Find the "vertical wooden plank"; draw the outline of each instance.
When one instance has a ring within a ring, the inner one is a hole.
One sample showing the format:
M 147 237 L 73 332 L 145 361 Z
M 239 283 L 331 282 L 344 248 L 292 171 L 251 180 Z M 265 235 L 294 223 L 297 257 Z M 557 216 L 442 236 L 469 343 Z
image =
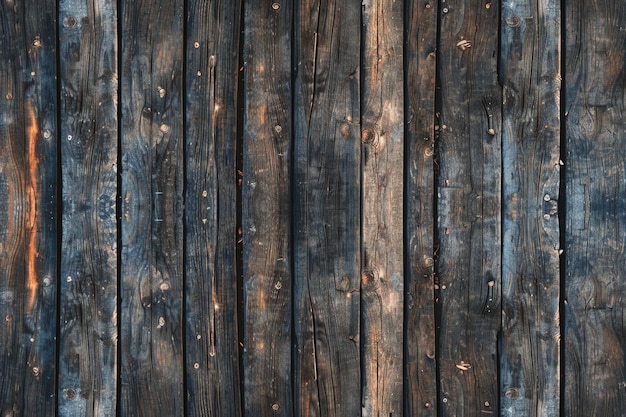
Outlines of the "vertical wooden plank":
M 363 253 L 361 282 L 362 300 L 362 319 L 363 407 L 363 416 L 403 415 L 403 317 L 404 311 L 403 216 L 404 152 L 403 52 L 404 4 L 399 0 L 367 0 L 363 2 L 362 106 L 362 121 L 361 140 L 363 144 L 362 159 L 362 246 Z
M 442 105 L 438 148 L 440 173 L 438 194 L 439 232 L 439 277 L 441 312 L 441 325 L 439 342 L 441 386 L 441 416 L 476 416 L 498 412 L 498 391 L 497 334 L 500 327 L 501 243 L 501 146 L 500 113 L 501 93 L 497 78 L 499 2 L 480 0 L 466 0 L 459 2 L 444 1 L 441 5 L 440 72 Z
M 53 1 L 26 1 L 12 0 L 0 2 L 0 324 L 0 416 L 53 415 L 55 411 L 56 336 L 57 248 L 57 164 L 56 79 L 55 56 L 56 31 L 54 23 L 56 6 Z
M 566 132 L 567 157 L 566 162 L 566 275 L 565 298 L 566 302 L 565 363 L 565 416 L 597 416 L 624 415 L 623 406 L 626 402 L 626 369 L 625 365 L 626 335 L 624 328 L 626 283 L 623 278 L 626 274 L 625 240 L 626 224 L 626 147 L 624 141 L 626 134 L 626 66 L 626 5 L 623 1 L 603 0 L 581 2 L 565 1 L 566 9 Z
M 295 132 L 295 257 L 295 330 L 297 347 L 294 365 L 296 369 L 296 414 L 306 416 L 356 416 L 361 414 L 361 384 L 359 330 L 360 302 L 360 107 L 359 90 L 360 38 L 354 29 L 360 26 L 360 3 L 351 1 L 339 0 L 302 1 L 296 11 L 296 37 L 294 57 L 297 64 L 294 122 Z
M 122 129 L 122 262 L 121 277 L 122 315 L 121 344 L 122 353 L 121 406 L 123 415 L 157 415 L 182 416 L 184 411 L 183 384 L 183 263 L 182 203 L 183 197 L 183 115 L 182 111 L 183 47 L 183 1 L 123 1 L 122 5 L 123 49 L 121 83 Z
M 503 85 L 503 191 L 504 217 L 503 221 L 502 338 L 500 348 L 501 416 L 554 416 L 560 413 L 560 333 L 559 304 L 560 290 L 559 257 L 560 243 L 558 209 L 560 178 L 559 152 L 560 140 L 560 40 L 560 2 L 555 0 L 508 0 L 502 3 L 501 42 L 501 78 Z
M 293 414 L 291 373 L 292 301 L 292 267 L 290 237 L 291 214 L 290 193 L 291 183 L 290 179 L 292 124 L 291 60 L 292 2 L 246 0 L 244 4 L 245 13 L 244 58 L 245 109 L 244 117 L 242 203 L 244 322 L 244 388 L 246 416 L 289 416 Z
M 191 0 L 187 6 L 186 73 L 186 192 L 185 196 L 186 222 L 185 236 L 186 248 L 185 260 L 186 304 L 186 371 L 188 416 L 241 416 L 239 369 L 238 310 L 235 248 L 236 244 L 236 188 L 237 98 L 239 35 L 241 1 Z
M 61 335 L 59 349 L 59 415 L 107 416 L 115 414 L 117 395 L 117 235 L 116 212 L 118 142 L 117 104 L 118 100 L 116 3 L 108 0 L 94 2 L 79 0 L 62 0 L 59 4 L 59 16 L 61 100 L 61 135 L 63 194 L 61 280 Z
M 407 377 L 405 381 L 406 405 L 405 416 L 437 416 L 437 389 L 435 336 L 434 275 L 434 167 L 433 162 L 434 148 L 435 93 L 438 1 L 425 0 L 415 2 L 408 2 L 407 8 L 405 86 L 406 129 L 408 172 L 406 187 L 406 227 L 407 257 L 406 321 L 405 356 Z

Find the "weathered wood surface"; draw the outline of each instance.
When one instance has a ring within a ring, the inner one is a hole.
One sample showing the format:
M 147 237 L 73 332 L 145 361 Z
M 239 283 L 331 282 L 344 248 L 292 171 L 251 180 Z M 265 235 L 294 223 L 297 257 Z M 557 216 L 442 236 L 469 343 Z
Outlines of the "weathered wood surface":
M 58 408 L 60 415 L 104 416 L 115 414 L 117 398 L 117 345 L 118 339 L 117 316 L 117 236 L 116 203 L 118 172 L 118 83 L 117 64 L 116 3 L 109 1 L 87 2 L 80 0 L 64 0 L 59 3 L 60 85 L 60 138 L 63 198 L 62 227 L 63 232 L 60 274 L 61 280 Z
M 185 399 L 183 389 L 184 368 L 183 343 L 184 310 L 183 297 L 183 188 L 184 176 L 182 83 L 183 79 L 183 32 L 184 10 L 182 1 L 137 2 L 127 1 L 122 3 L 121 18 L 122 22 L 121 103 L 122 204 L 121 290 L 121 412 L 125 415 L 153 415 L 183 416 Z
M 241 416 L 237 294 L 236 253 L 237 190 L 236 181 L 237 88 L 239 55 L 238 49 L 241 2 L 194 0 L 187 4 L 186 81 L 186 192 L 185 197 L 186 351 L 187 411 L 188 416 Z
M 248 416 L 289 416 L 293 414 L 292 357 L 292 285 L 291 195 L 292 113 L 291 51 L 293 2 L 262 2 L 247 0 L 244 4 L 245 15 L 244 52 L 244 103 L 242 197 L 244 332 L 244 407 Z
M 435 94 L 438 2 L 423 2 L 410 2 L 405 17 L 406 44 L 405 91 L 406 147 L 408 166 L 404 167 L 408 174 L 405 185 L 406 199 L 405 217 L 406 255 L 405 277 L 406 287 L 405 370 L 406 416 L 437 416 L 437 392 L 434 288 L 434 198 Z
M 7 1 L 0 4 L 0 324 L 0 415 L 54 415 L 56 385 L 55 364 L 57 317 L 57 194 L 59 187 L 57 180 L 57 109 L 55 45 L 56 33 L 54 22 L 56 7 L 54 1 Z
M 341 0 L 302 1 L 296 7 L 294 60 L 297 70 L 294 91 L 294 205 L 295 319 L 296 354 L 294 359 L 296 415 L 323 416 L 356 416 L 361 414 L 361 382 L 359 333 L 360 303 L 360 205 L 354 203 L 360 200 L 360 102 L 359 87 L 360 39 L 356 30 L 360 24 L 361 12 L 360 3 Z
M 559 416 L 560 386 L 560 333 L 559 302 L 560 286 L 559 263 L 560 238 L 559 231 L 560 144 L 561 26 L 559 2 L 554 0 L 544 1 L 525 0 L 503 2 L 501 34 L 501 80 L 503 84 L 503 212 L 502 338 L 500 345 L 501 416 Z
M 441 328 L 439 332 L 440 410 L 442 416 L 478 416 L 488 413 L 498 414 L 498 392 L 497 333 L 500 327 L 501 225 L 500 219 L 501 201 L 501 139 L 500 88 L 497 77 L 499 3 L 481 0 L 441 3 L 440 75 L 442 108 L 439 129 L 438 159 L 439 163 L 439 188 L 438 192 L 439 236 L 438 264 L 441 311 Z
M 626 308 L 626 264 L 624 239 L 626 220 L 626 149 L 624 139 L 626 135 L 626 48 L 626 3 L 619 1 L 598 0 L 586 2 L 566 1 L 566 92 L 565 96 L 566 126 L 566 251 L 565 303 L 566 327 L 564 336 L 565 362 L 565 384 L 564 413 L 568 416 L 604 416 L 623 415 L 626 402 L 626 370 L 625 366 L 626 338 L 623 321 Z
M 402 415 L 403 397 L 403 330 L 404 298 L 403 217 L 404 151 L 404 102 L 403 91 L 404 79 L 403 44 L 404 4 L 398 0 L 368 0 L 363 2 L 361 103 L 362 181 L 362 216 L 361 335 L 363 362 L 363 416 Z

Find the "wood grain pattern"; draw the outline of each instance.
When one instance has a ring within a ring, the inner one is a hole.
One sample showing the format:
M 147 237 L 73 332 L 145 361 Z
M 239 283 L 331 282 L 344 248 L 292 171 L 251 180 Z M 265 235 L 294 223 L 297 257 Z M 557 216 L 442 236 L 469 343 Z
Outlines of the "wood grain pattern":
M 407 377 L 405 381 L 406 403 L 405 416 L 437 416 L 437 391 L 434 294 L 434 207 L 434 132 L 437 30 L 438 2 L 427 1 L 409 2 L 406 18 L 406 60 L 405 75 L 406 143 L 408 179 L 405 185 L 406 199 L 405 217 L 406 251 L 406 301 L 405 356 Z
M 117 230 L 116 217 L 118 134 L 117 104 L 118 98 L 116 4 L 110 1 L 88 2 L 80 0 L 64 0 L 59 3 L 59 15 L 61 99 L 61 123 L 60 138 L 62 155 L 63 205 L 62 225 L 63 229 L 61 268 L 61 335 L 59 347 L 59 414 L 64 415 L 108 416 L 116 413 L 117 389 Z
M 441 7 L 440 74 L 442 104 L 438 150 L 440 172 L 438 193 L 439 233 L 440 242 L 438 259 L 441 312 L 441 325 L 439 341 L 441 387 L 440 410 L 442 416 L 475 416 L 498 412 L 498 392 L 497 333 L 500 327 L 501 225 L 500 218 L 501 200 L 501 137 L 500 90 L 497 77 L 499 3 L 481 0 L 470 0 L 462 2 L 442 2 Z
M 503 416 L 537 416 L 558 415 L 560 407 L 560 333 L 559 304 L 560 290 L 559 257 L 560 244 L 558 207 L 560 178 L 559 150 L 560 140 L 560 52 L 560 10 L 558 1 L 543 1 L 526 0 L 503 2 L 501 38 L 501 77 L 503 84 L 503 203 L 504 207 L 503 232 L 502 320 L 503 326 L 500 353 L 501 408 Z
M 290 416 L 293 412 L 293 400 L 291 352 L 292 324 L 292 269 L 290 229 L 291 223 L 291 166 L 292 140 L 291 42 L 293 6 L 291 2 L 274 2 L 247 0 L 244 4 L 245 16 L 244 53 L 245 113 L 244 117 L 242 199 L 244 314 L 244 387 L 246 416 Z
M 121 282 L 122 310 L 121 347 L 122 351 L 121 384 L 121 412 L 126 415 L 152 416 L 157 415 L 180 416 L 184 413 L 183 298 L 183 189 L 184 173 L 182 92 L 183 88 L 183 1 L 178 1 L 122 2 L 122 46 L 123 50 L 121 78 L 122 129 L 122 221 Z
M 55 140 L 57 131 L 56 69 L 54 56 L 56 32 L 54 23 L 56 7 L 53 1 L 10 1 L 0 3 L 0 318 L 0 415 L 54 415 L 56 385 L 55 358 L 57 272 L 57 149 Z
M 192 0 L 187 5 L 186 75 L 186 167 L 185 222 L 186 343 L 187 416 L 240 416 L 242 411 L 239 371 L 238 310 L 235 246 L 237 205 L 236 174 L 235 170 L 237 114 L 238 48 L 241 1 Z
M 566 115 L 566 144 L 567 148 L 566 171 L 566 272 L 565 295 L 566 304 L 565 359 L 565 387 L 564 410 L 566 416 L 601 416 L 624 415 L 623 406 L 626 402 L 626 369 L 624 361 L 626 349 L 626 334 L 623 324 L 626 288 L 624 278 L 626 271 L 624 234 L 626 222 L 626 176 L 624 139 L 626 135 L 626 67 L 626 4 L 620 1 L 600 0 L 585 2 L 566 1 Z
M 295 81 L 294 125 L 295 131 L 294 157 L 295 205 L 295 334 L 297 346 L 294 365 L 296 369 L 296 415 L 321 416 L 356 416 L 361 414 L 361 386 L 359 328 L 360 304 L 360 206 L 354 202 L 360 202 L 360 108 L 359 91 L 360 37 L 353 30 L 360 25 L 360 4 L 350 1 L 302 1 L 296 11 L 296 34 L 294 59 L 297 64 L 297 77 Z
M 404 302 L 403 218 L 404 135 L 403 76 L 403 2 L 396 0 L 371 0 L 363 2 L 363 45 L 361 91 L 362 95 L 362 123 L 361 138 L 362 144 L 362 271 L 361 280 L 362 302 L 362 334 L 363 416 L 401 415 L 403 400 L 403 327 Z

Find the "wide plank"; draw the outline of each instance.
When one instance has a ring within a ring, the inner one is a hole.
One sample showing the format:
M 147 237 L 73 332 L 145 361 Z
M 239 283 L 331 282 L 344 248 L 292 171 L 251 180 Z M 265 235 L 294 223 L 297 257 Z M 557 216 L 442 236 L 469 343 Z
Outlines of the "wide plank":
M 244 45 L 244 99 L 242 187 L 242 247 L 244 322 L 243 382 L 245 415 L 252 417 L 293 415 L 293 398 L 291 354 L 292 346 L 292 286 L 291 207 L 292 99 L 291 66 L 292 2 L 259 2 L 255 0 L 245 0 L 244 5 L 245 14 Z
M 120 103 L 122 108 L 121 139 L 122 168 L 121 259 L 121 376 L 120 407 L 123 415 L 144 416 L 183 416 L 185 397 L 183 391 L 184 382 L 183 327 L 184 306 L 183 299 L 183 191 L 184 173 L 182 92 L 183 88 L 183 28 L 184 12 L 183 1 L 123 1 L 121 13 L 122 37 L 122 61 Z
M 404 139 L 403 51 L 404 3 L 398 0 L 365 0 L 362 9 L 362 51 L 361 64 L 362 119 L 361 131 L 362 153 L 362 220 L 361 329 L 363 389 L 363 416 L 401 416 L 403 411 L 404 265 L 403 253 Z
M 434 139 L 437 29 L 438 2 L 428 0 L 409 3 L 406 16 L 406 48 L 405 85 L 406 153 L 405 214 L 405 272 L 406 276 L 405 315 L 406 324 L 405 335 L 405 362 L 406 376 L 405 383 L 406 407 L 404 416 L 437 416 L 437 391 L 434 290 L 434 229 L 435 225 L 434 198 Z
M 0 416 L 55 415 L 56 381 L 55 370 L 56 338 L 58 236 L 57 217 L 58 168 L 57 135 L 57 109 L 55 53 L 56 34 L 55 23 L 56 6 L 54 1 L 14 1 L 0 2 L 0 321 Z
M 80 0 L 64 0 L 59 3 L 60 87 L 60 136 L 63 190 L 61 279 L 58 406 L 60 415 L 106 416 L 115 414 L 117 398 L 117 344 L 118 338 L 117 315 L 117 231 L 116 206 L 118 171 L 118 123 L 117 110 L 118 96 L 116 3 L 106 0 L 91 2 Z
M 294 94 L 294 205 L 295 316 L 295 380 L 296 415 L 311 416 L 355 416 L 361 413 L 361 379 L 359 334 L 360 304 L 360 103 L 359 88 L 360 38 L 354 30 L 360 23 L 360 3 L 348 0 L 314 0 L 300 2 L 296 7 L 294 60 L 297 66 Z
M 501 92 L 497 77 L 499 3 L 480 0 L 466 0 L 460 2 L 444 1 L 441 5 L 440 67 L 441 109 L 439 122 L 438 159 L 439 163 L 438 198 L 438 276 L 440 312 L 438 347 L 440 379 L 440 416 L 479 416 L 498 412 L 498 392 L 497 332 L 500 328 L 501 254 L 501 112 Z
M 229 416 L 236 417 L 241 415 L 241 395 L 239 370 L 238 303 L 236 257 L 237 187 L 236 183 L 237 99 L 241 1 L 190 0 L 187 5 L 186 72 L 186 125 L 185 156 L 186 164 L 185 219 L 185 279 L 187 416 Z
M 582 2 L 567 0 L 566 5 L 566 74 L 565 79 L 566 143 L 566 220 L 565 333 L 564 338 L 565 360 L 565 386 L 564 411 L 566 416 L 623 416 L 626 402 L 626 332 L 624 328 L 624 318 L 626 311 L 626 244 L 624 237 L 626 230 L 626 144 L 626 66 L 626 2 L 615 0 L 594 0 Z

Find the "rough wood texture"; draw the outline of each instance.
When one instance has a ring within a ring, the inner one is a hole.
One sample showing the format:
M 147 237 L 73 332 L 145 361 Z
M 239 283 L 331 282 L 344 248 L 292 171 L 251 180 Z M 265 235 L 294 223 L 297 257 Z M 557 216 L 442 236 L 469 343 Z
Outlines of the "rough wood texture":
M 295 328 L 297 345 L 295 359 L 296 415 L 321 416 L 358 416 L 361 411 L 361 386 L 359 328 L 360 304 L 360 205 L 355 203 L 360 201 L 360 111 L 359 90 L 360 38 L 354 29 L 360 26 L 360 3 L 351 1 L 302 1 L 296 11 L 296 50 L 293 55 L 298 68 L 295 86 L 295 177 L 295 277 Z
M 60 138 L 62 154 L 63 201 L 62 227 L 63 231 L 61 269 L 61 332 L 59 362 L 59 413 L 63 415 L 108 416 L 115 414 L 117 393 L 117 235 L 116 212 L 118 137 L 117 96 L 118 85 L 117 66 L 116 3 L 110 1 L 86 2 L 82 0 L 64 0 L 59 3 L 59 15 L 61 99 L 61 123 Z
M 185 197 L 186 221 L 185 237 L 186 245 L 185 263 L 186 281 L 186 371 L 188 416 L 241 416 L 237 315 L 236 240 L 236 155 L 238 48 L 241 1 L 192 0 L 187 5 L 186 78 L 187 120 L 186 129 L 186 193 Z
M 559 299 L 560 293 L 559 254 L 560 250 L 558 208 L 560 177 L 559 151 L 560 139 L 560 90 L 561 86 L 560 63 L 560 13 L 559 2 L 555 0 L 542 1 L 532 0 L 514 1 L 510 0 L 503 3 L 501 35 L 501 80 L 503 84 L 503 202 L 504 206 L 503 233 L 502 319 L 503 327 L 500 346 L 501 416 L 554 416 L 559 414 L 560 388 L 560 338 Z
M 361 332 L 363 375 L 363 416 L 402 416 L 403 392 L 403 326 L 404 302 L 403 222 L 404 146 L 403 48 L 404 2 L 397 0 L 365 0 L 363 4 L 363 47 L 361 88 L 362 96 L 362 124 L 361 128 L 362 156 L 362 269 L 361 281 L 362 301 L 362 319 Z
M 405 381 L 406 405 L 405 416 L 437 416 L 437 390 L 435 332 L 434 283 L 434 194 L 434 135 L 437 23 L 438 2 L 427 1 L 409 2 L 406 18 L 406 42 L 405 93 L 407 156 L 408 181 L 405 185 L 407 193 L 405 215 L 407 253 L 406 282 L 406 301 L 405 356 L 407 377 Z
M 626 284 L 625 235 L 626 215 L 626 169 L 624 164 L 626 128 L 626 66 L 626 4 L 621 1 L 599 0 L 583 2 L 566 1 L 567 48 L 566 81 L 567 141 L 566 178 L 567 231 L 565 252 L 567 277 L 565 289 L 566 311 L 565 354 L 565 416 L 606 416 L 623 415 L 626 402 L 626 369 L 625 365 L 626 337 L 624 326 Z
M 498 412 L 497 333 L 500 327 L 500 312 L 501 240 L 500 221 L 501 173 L 500 88 L 497 82 L 497 63 L 499 3 L 481 0 L 469 0 L 461 2 L 442 2 L 441 9 L 440 69 L 442 106 L 438 149 L 440 170 L 439 183 L 439 277 L 441 312 L 441 325 L 439 341 L 441 386 L 440 410 L 442 416 L 478 416 Z
M 244 54 L 245 112 L 244 120 L 242 205 L 243 213 L 243 283 L 245 319 L 243 364 L 244 368 L 245 416 L 290 416 L 293 412 L 293 391 L 291 378 L 292 296 L 291 248 L 290 241 L 291 208 L 290 201 L 291 185 L 290 176 L 292 128 L 291 56 L 292 2 L 260 2 L 248 0 L 244 2 L 245 16 Z
M 121 281 L 122 311 L 121 346 L 122 351 L 121 410 L 124 415 L 154 416 L 158 415 L 181 416 L 184 408 L 183 379 L 184 362 L 183 351 L 183 231 L 182 227 L 183 153 L 182 73 L 183 65 L 183 1 L 165 1 L 137 2 L 127 1 L 122 3 L 122 37 L 123 57 L 121 77 L 122 131 L 122 258 Z
M 0 322 L 0 416 L 55 415 L 55 352 L 57 272 L 57 189 L 56 107 L 55 28 L 54 22 L 56 7 L 54 1 L 5 1 L 0 4 Z

